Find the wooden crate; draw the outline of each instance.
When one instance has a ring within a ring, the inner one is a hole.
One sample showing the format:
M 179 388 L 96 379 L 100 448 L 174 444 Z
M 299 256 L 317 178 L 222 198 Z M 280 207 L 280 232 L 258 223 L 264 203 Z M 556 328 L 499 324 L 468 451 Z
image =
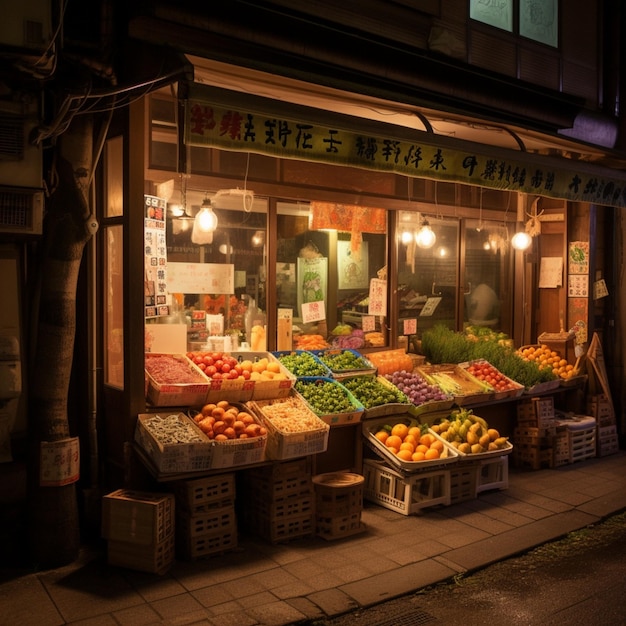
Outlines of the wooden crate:
M 492 459 L 483 459 L 478 462 L 478 481 L 476 489 L 477 493 L 493 490 L 501 490 L 508 489 L 509 483 L 508 460 L 509 456 L 505 455 Z
M 597 451 L 597 456 L 602 457 L 617 453 L 619 450 L 619 442 L 616 425 L 602 426 L 599 425 L 597 429 L 596 445 Z
M 542 469 L 546 469 L 554 467 L 554 451 L 553 447 L 542 447 L 526 444 L 514 445 L 513 454 L 513 461 L 516 467 L 520 469 L 537 470 Z
M 202 478 L 178 481 L 175 486 L 175 491 L 178 507 L 192 512 L 209 508 L 219 508 L 235 502 L 235 473 L 226 473 Z
M 470 462 L 464 461 L 450 467 L 450 504 L 453 504 L 474 499 L 477 497 L 479 480 L 480 466 L 480 462 Z

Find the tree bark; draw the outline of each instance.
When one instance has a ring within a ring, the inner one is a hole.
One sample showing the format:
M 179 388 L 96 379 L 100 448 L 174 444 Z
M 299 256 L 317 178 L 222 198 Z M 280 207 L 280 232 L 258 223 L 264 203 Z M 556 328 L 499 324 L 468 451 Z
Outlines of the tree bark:
M 89 212 L 89 186 L 93 164 L 92 146 L 93 122 L 87 115 L 74 118 L 69 128 L 59 139 L 54 168 L 57 184 L 47 203 L 39 267 L 39 301 L 35 311 L 37 318 L 33 359 L 30 365 L 29 421 L 30 445 L 28 514 L 30 553 L 34 565 L 45 568 L 70 563 L 78 557 L 80 546 L 80 527 L 75 483 L 57 486 L 41 486 L 40 480 L 41 442 L 57 442 L 71 437 L 68 412 L 68 398 L 73 358 L 76 323 L 76 294 L 79 271 L 85 245 L 90 236 L 84 225 Z

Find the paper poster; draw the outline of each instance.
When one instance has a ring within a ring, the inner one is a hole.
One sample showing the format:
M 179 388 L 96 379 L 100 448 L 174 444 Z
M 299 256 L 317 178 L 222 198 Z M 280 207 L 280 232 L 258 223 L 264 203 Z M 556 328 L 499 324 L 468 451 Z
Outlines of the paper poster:
M 562 257 L 542 257 L 540 267 L 539 288 L 555 288 L 563 285 L 563 261 Z
M 570 242 L 568 256 L 568 274 L 588 274 L 589 270 L 589 242 L 582 242 Z
M 322 302 L 326 301 L 327 291 L 328 259 L 324 257 L 319 257 L 315 258 L 297 258 L 297 298 L 298 310 L 302 309 L 303 305 L 309 303 Z
M 324 301 L 319 301 L 315 302 L 303 303 L 301 309 L 302 323 L 311 323 L 324 320 L 326 318 Z
M 367 288 L 369 275 L 368 266 L 368 242 L 364 241 L 360 244 L 359 255 L 355 254 L 352 250 L 350 241 L 337 241 L 337 248 L 338 289 L 362 289 Z
M 235 294 L 235 278 L 234 265 L 225 263 L 218 264 L 212 263 L 189 263 L 173 262 L 168 264 L 167 287 L 170 293 L 199 294 Z
M 589 281 L 587 275 L 579 274 L 568 275 L 568 297 L 588 297 L 588 287 Z
M 145 257 L 144 284 L 144 301 L 146 318 L 161 315 L 169 315 L 169 307 L 167 303 L 167 252 L 165 222 L 165 216 L 166 200 L 154 196 L 144 195 L 144 253 Z

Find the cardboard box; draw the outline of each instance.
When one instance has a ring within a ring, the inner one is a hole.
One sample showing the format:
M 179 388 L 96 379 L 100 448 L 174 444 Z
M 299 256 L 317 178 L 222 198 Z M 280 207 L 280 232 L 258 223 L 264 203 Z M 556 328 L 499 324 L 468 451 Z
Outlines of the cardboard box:
M 207 397 L 210 387 L 210 381 L 198 367 L 184 354 L 171 354 L 145 353 L 146 363 L 151 359 L 164 358 L 173 359 L 179 363 L 183 369 L 187 371 L 190 379 L 196 382 L 183 382 L 177 383 L 158 380 L 146 369 L 147 391 L 147 399 L 150 404 L 156 407 L 168 407 L 172 406 L 181 407 L 203 404 Z
M 109 540 L 132 543 L 145 546 L 154 545 L 161 542 L 174 533 L 175 523 L 175 498 L 173 494 L 145 492 L 126 489 L 119 489 L 103 497 L 102 506 L 102 536 Z

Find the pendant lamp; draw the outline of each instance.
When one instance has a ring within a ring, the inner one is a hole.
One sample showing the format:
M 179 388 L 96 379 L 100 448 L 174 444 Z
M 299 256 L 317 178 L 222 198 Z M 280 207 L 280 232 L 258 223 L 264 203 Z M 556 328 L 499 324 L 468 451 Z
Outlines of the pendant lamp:
M 428 220 L 424 219 L 420 231 L 416 235 L 416 242 L 419 247 L 423 249 L 427 249 L 432 247 L 436 241 L 436 236 L 434 232 L 430 226 Z
M 206 196 L 199 211 L 195 217 L 191 239 L 194 244 L 201 245 L 213 242 L 213 233 L 217 227 L 218 220 L 212 208 L 211 200 Z

